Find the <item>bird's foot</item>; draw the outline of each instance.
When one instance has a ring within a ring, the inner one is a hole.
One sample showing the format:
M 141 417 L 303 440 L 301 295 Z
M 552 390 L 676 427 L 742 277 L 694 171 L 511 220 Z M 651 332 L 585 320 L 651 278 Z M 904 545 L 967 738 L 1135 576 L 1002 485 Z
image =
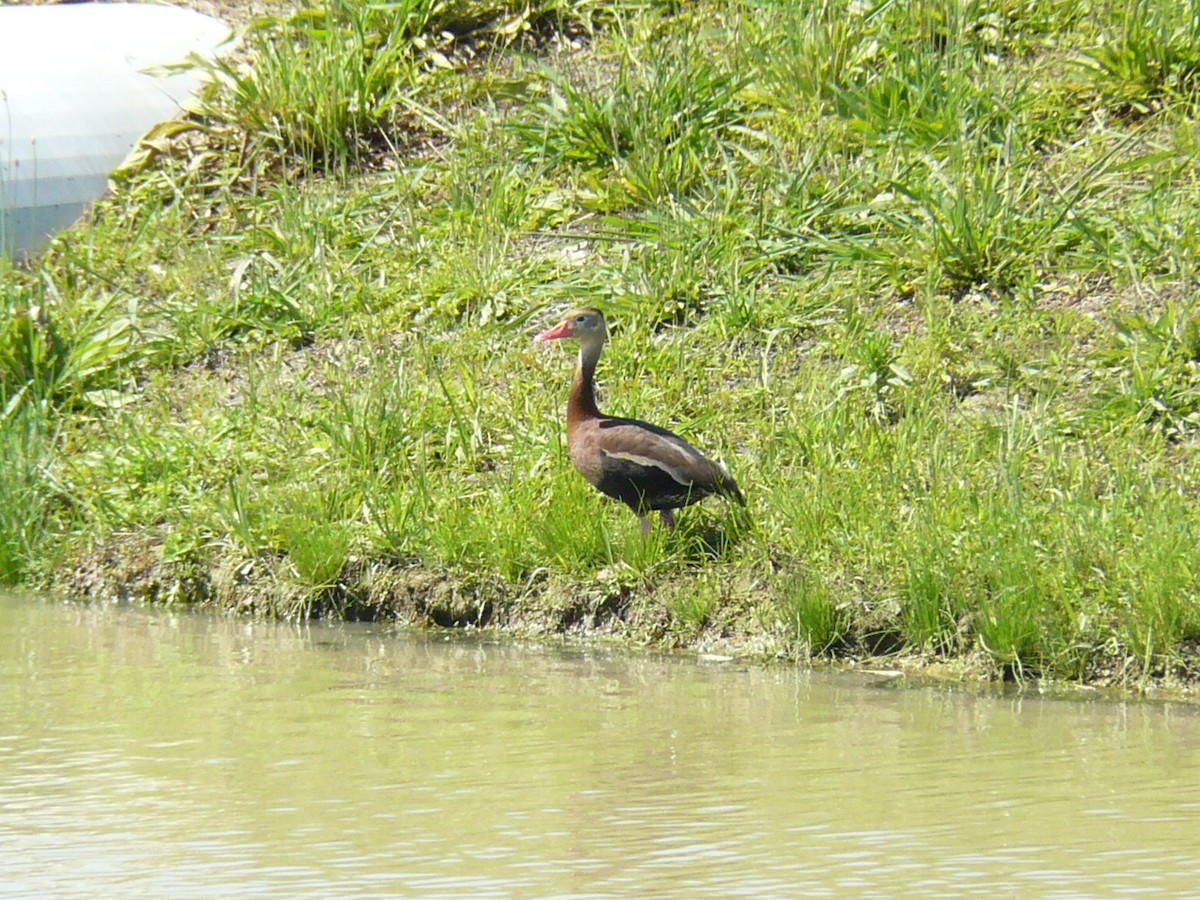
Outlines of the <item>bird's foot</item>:
M 676 520 L 673 510 L 669 509 L 661 509 L 659 512 L 660 519 L 662 524 L 665 528 L 673 530 L 676 526 Z

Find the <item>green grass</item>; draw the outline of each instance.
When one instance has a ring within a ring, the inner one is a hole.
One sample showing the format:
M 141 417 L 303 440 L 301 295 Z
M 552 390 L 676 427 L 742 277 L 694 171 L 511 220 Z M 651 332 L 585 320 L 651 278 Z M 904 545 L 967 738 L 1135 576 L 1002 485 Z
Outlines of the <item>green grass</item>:
M 1193 122 L 1200 42 L 1194 5 L 1163 2 L 747 3 L 443 3 L 412 0 L 399 4 L 338 4 L 260 23 L 247 37 L 248 61 L 221 63 L 200 112 L 118 178 L 116 192 L 29 267 L 4 266 L 0 338 L 0 578 L 73 586 L 64 573 L 136 533 L 191 592 L 167 591 L 174 600 L 207 597 L 204 571 L 265 572 L 287 584 L 274 614 L 363 613 L 370 571 L 439 571 L 467 603 L 479 585 L 532 616 L 552 589 L 641 624 L 641 637 L 697 646 L 754 635 L 809 657 L 899 652 L 988 661 L 994 674 L 1085 680 L 1197 677 L 1193 652 L 1200 639 L 1200 338 L 1196 292 L 1200 135 Z M 680 531 L 640 540 L 634 516 L 597 496 L 569 466 L 561 417 L 574 356 L 529 339 L 562 308 L 582 301 L 607 308 L 613 335 L 600 369 L 605 409 L 667 424 L 729 463 L 751 502 L 741 518 L 716 500 L 682 513 Z
M 228 113 L 253 143 L 259 157 L 276 156 L 282 164 L 301 164 L 310 169 L 343 169 L 357 162 L 363 146 L 385 138 L 392 119 L 421 111 L 415 98 L 418 66 L 421 54 L 420 36 L 431 26 L 438 5 L 419 0 L 381 5 L 338 2 L 325 9 L 304 9 L 287 19 L 262 19 L 248 32 L 249 51 L 255 59 L 272 59 L 269 66 L 243 66 L 233 57 L 223 57 L 208 69 L 223 90 L 215 96 L 229 104 Z M 226 111 L 214 106 L 208 113 L 216 118 Z
M 0 582 L 12 584 L 23 579 L 43 553 L 49 525 L 50 509 L 54 493 L 52 475 L 48 467 L 52 456 L 52 442 L 44 417 L 31 410 L 8 413 L 0 423 L 0 450 L 4 463 L 0 481 Z

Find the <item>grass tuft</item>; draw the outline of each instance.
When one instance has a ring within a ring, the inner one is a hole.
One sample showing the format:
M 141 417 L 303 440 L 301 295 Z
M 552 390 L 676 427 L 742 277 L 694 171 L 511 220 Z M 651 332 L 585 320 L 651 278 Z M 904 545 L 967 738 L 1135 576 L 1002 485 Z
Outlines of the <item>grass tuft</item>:
M 9 407 L 0 418 L 0 456 L 5 462 L 0 468 L 0 583 L 10 584 L 20 582 L 44 551 L 53 500 L 53 482 L 49 470 L 54 453 L 45 418 L 40 412 L 30 407 L 16 409 Z
M 823 655 L 831 652 L 845 639 L 850 627 L 850 613 L 847 605 L 839 602 L 838 595 L 825 584 L 820 575 L 801 572 L 784 578 L 780 586 L 781 608 L 782 616 L 787 627 L 793 630 L 796 637 L 813 655 Z
M 401 115 L 415 111 L 415 89 L 421 54 L 419 40 L 443 4 L 437 0 L 406 0 L 380 5 L 335 1 L 325 8 L 305 8 L 287 18 L 271 17 L 258 20 L 250 28 L 246 39 L 254 64 L 249 66 L 232 56 L 219 57 L 208 70 L 223 91 L 217 101 L 228 104 L 228 112 L 217 108 L 211 112 L 230 120 L 240 132 L 249 135 L 259 153 L 283 156 L 309 169 L 340 171 L 357 162 L 365 146 L 385 140 Z
M 1099 35 L 1098 43 L 1080 54 L 1079 65 L 1107 106 L 1124 115 L 1147 115 L 1159 109 L 1170 99 L 1190 104 L 1200 83 L 1200 48 L 1195 40 L 1200 25 L 1200 8 L 1192 2 L 1174 4 L 1143 0 L 1130 0 L 1113 6 L 1114 19 L 1109 29 Z

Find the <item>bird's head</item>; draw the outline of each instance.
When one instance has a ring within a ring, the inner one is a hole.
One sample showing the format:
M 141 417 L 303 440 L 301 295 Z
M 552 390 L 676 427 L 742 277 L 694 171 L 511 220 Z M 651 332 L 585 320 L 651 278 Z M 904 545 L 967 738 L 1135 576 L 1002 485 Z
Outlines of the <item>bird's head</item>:
M 607 339 L 607 333 L 604 315 L 598 308 L 583 307 L 574 309 L 566 314 L 559 324 L 536 336 L 537 341 L 550 341 L 564 339 L 574 339 L 585 345 L 600 345 Z

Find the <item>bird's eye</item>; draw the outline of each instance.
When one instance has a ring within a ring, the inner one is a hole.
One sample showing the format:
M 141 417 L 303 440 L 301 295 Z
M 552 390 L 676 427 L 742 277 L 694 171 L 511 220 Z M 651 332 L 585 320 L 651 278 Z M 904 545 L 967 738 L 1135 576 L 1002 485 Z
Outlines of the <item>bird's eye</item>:
M 584 324 L 586 321 L 586 316 L 580 315 L 575 320 L 577 324 Z

